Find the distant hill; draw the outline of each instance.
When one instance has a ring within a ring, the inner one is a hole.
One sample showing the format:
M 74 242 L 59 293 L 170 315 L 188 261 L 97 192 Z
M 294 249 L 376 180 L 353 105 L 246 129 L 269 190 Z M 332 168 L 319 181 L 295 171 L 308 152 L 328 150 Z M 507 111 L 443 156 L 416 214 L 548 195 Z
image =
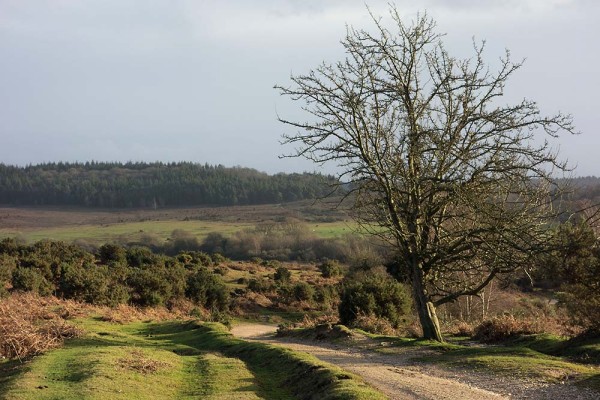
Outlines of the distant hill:
M 13 205 L 31 205 L 76 206 L 106 208 L 170 207 L 204 205 L 245 205 L 279 203 L 322 197 L 331 191 L 331 185 L 336 182 L 333 177 L 310 173 L 277 174 L 271 175 L 247 168 L 217 166 L 187 162 L 167 163 L 144 163 L 140 162 L 116 163 L 97 162 L 71 163 L 58 162 L 21 167 L 0 164 L 0 204 Z

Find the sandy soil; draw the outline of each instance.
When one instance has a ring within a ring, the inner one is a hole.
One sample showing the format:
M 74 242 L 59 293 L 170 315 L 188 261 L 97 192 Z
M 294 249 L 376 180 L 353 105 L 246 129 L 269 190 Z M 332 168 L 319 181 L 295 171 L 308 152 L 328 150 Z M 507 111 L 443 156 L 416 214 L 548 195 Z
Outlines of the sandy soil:
M 464 400 L 507 399 L 561 399 L 578 400 L 597 399 L 599 393 L 568 385 L 550 384 L 463 370 L 443 368 L 437 366 L 417 363 L 413 360 L 428 349 L 408 349 L 398 354 L 381 354 L 361 348 L 360 343 L 351 347 L 343 347 L 322 342 L 308 341 L 274 337 L 276 327 L 262 324 L 241 324 L 231 329 L 234 335 L 244 339 L 261 341 L 307 352 L 322 360 L 339 366 L 360 376 L 367 382 L 394 400 L 423 400 L 427 399 Z

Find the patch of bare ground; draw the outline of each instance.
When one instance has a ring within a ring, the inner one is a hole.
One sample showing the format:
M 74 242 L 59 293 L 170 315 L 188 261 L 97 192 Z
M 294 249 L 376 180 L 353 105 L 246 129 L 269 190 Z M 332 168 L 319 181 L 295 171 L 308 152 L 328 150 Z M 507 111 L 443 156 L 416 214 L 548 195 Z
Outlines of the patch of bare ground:
M 149 374 L 157 372 L 159 370 L 170 366 L 170 364 L 147 357 L 142 351 L 138 349 L 134 349 L 129 352 L 129 356 L 118 360 L 117 365 L 121 368 L 138 372 L 142 374 Z
M 360 376 L 367 382 L 394 400 L 438 399 L 455 400 L 504 399 L 533 399 L 548 400 L 552 399 L 587 400 L 597 400 L 598 392 L 568 384 L 551 384 L 537 380 L 497 375 L 488 372 L 468 370 L 454 367 L 442 366 L 421 363 L 415 360 L 432 351 L 424 347 L 404 348 L 392 354 L 381 354 L 369 349 L 374 345 L 373 340 L 360 336 L 341 345 L 317 341 L 275 336 L 276 327 L 262 324 L 240 324 L 231 330 L 236 337 L 270 343 L 309 353 L 326 362 L 339 366 Z

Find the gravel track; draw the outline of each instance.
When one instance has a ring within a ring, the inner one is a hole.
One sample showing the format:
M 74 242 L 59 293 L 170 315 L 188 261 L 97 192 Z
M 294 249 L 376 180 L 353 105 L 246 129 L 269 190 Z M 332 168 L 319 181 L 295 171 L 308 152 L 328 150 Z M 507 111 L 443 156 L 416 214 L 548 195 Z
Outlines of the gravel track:
M 274 336 L 277 327 L 263 324 L 239 324 L 232 329 L 232 334 L 243 339 L 259 341 L 282 346 L 295 350 L 310 353 L 321 360 L 338 366 L 360 376 L 367 382 L 394 400 L 432 400 L 437 399 L 450 400 L 527 399 L 552 400 L 557 399 L 582 400 L 597 400 L 599 396 L 598 392 L 569 385 L 551 384 L 455 368 L 443 367 L 415 362 L 414 358 L 431 351 L 424 348 L 408 348 L 393 354 L 383 354 L 362 348 L 359 343 L 352 347 L 336 345 L 320 341 L 299 340 L 294 338 L 281 338 Z

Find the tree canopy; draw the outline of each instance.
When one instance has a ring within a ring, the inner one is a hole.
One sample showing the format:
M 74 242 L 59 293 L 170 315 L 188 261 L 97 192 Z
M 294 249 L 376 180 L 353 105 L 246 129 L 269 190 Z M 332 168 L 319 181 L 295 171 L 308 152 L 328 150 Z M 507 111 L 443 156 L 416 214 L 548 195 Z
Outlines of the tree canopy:
M 507 50 L 494 73 L 484 60 L 484 44 L 473 43 L 473 57 L 465 59 L 453 57 L 446 50 L 433 20 L 426 15 L 419 15 L 410 23 L 405 23 L 395 8 L 390 8 L 393 29 L 387 28 L 382 19 L 372 16 L 374 27 L 371 31 L 349 28 L 342 42 L 348 56 L 335 64 L 324 63 L 306 74 L 291 76 L 291 86 L 276 86 L 281 94 L 301 103 L 308 117 L 305 121 L 279 120 L 296 131 L 284 135 L 284 142 L 295 146 L 296 151 L 289 156 L 302 156 L 319 164 L 330 163 L 337 165 L 340 181 L 351 182 L 356 218 L 393 244 L 397 252 L 396 275 L 409 277 L 424 336 L 431 339 L 443 340 L 435 312 L 436 307 L 465 295 L 477 295 L 494 277 L 527 265 L 544 243 L 549 219 L 555 217 L 554 199 L 561 194 L 555 178 L 567 169 L 547 141 L 533 140 L 538 133 L 545 133 L 551 138 L 563 131 L 575 133 L 571 115 L 543 116 L 535 102 L 526 99 L 513 104 L 504 104 L 502 98 L 507 81 L 523 64 L 512 61 Z
M 20 167 L 0 164 L 0 204 L 23 205 L 45 205 L 123 208 L 207 205 L 244 205 L 278 203 L 323 197 L 329 190 L 333 178 L 311 173 L 270 175 L 249 168 L 217 166 L 187 162 L 169 163 L 105 163 L 101 162 L 69 163 L 59 162 Z

